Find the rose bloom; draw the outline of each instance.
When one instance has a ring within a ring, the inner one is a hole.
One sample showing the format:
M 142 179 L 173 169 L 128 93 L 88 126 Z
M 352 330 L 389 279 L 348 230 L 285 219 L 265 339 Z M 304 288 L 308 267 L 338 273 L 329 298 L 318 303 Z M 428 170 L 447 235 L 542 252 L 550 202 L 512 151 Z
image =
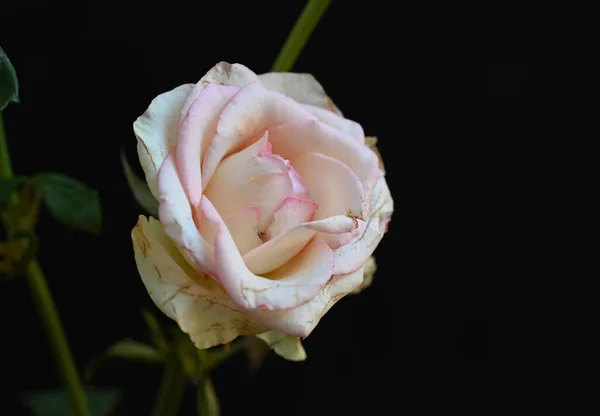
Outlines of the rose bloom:
M 372 138 L 365 139 L 362 127 L 356 122 L 346 119 L 325 93 L 321 85 L 309 74 L 283 73 L 256 74 L 243 65 L 220 62 L 196 84 L 185 84 L 155 98 L 145 113 L 134 122 L 134 131 L 138 141 L 138 154 L 149 188 L 159 202 L 159 219 L 140 217 L 132 233 L 136 262 L 143 282 L 156 305 L 188 334 L 197 347 L 202 349 L 229 342 L 241 335 L 257 334 L 268 343 L 288 346 L 275 351 L 291 359 L 303 359 L 304 353 L 298 339 L 308 336 L 325 313 L 341 298 L 360 289 L 367 267 L 373 270 L 370 257 L 385 232 L 393 210 L 393 202 L 384 177 L 383 167 Z

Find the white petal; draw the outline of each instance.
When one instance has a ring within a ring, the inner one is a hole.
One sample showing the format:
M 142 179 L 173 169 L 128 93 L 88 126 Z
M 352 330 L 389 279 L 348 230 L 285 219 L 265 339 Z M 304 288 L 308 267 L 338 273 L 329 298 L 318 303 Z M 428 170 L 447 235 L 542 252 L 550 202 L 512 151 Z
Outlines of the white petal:
M 171 151 L 175 147 L 179 128 L 179 115 L 184 101 L 192 90 L 194 84 L 185 84 L 158 96 L 152 101 L 149 107 L 133 124 L 134 132 L 138 140 L 137 152 L 149 187 L 154 196 L 158 198 L 157 174 L 164 160 Z
M 273 155 L 262 154 L 267 138 L 266 132 L 262 138 L 243 150 L 228 157 L 219 164 L 212 179 L 204 191 L 204 195 L 208 197 L 222 217 L 226 218 L 241 210 L 254 206 L 260 210 L 259 230 L 263 231 L 272 216 L 284 199 L 293 194 L 293 185 L 284 160 Z
M 321 219 L 336 215 L 345 215 L 357 218 L 363 218 L 365 200 L 364 189 L 359 179 L 350 168 L 339 160 L 317 153 L 304 153 L 291 160 L 292 165 L 302 178 L 309 192 L 310 199 L 316 202 L 319 207 L 315 214 L 315 219 Z
M 297 157 L 307 152 L 320 153 L 326 156 L 339 160 L 348 166 L 360 180 L 366 190 L 376 182 L 379 175 L 377 155 L 370 149 L 359 143 L 347 133 L 316 120 L 294 120 L 288 123 L 270 128 L 269 133 L 269 140 L 274 152 L 292 161 Z
M 313 215 L 318 208 L 318 204 L 311 200 L 292 197 L 286 197 L 280 206 L 273 215 L 271 223 L 266 228 L 264 234 L 264 238 L 268 240 L 273 238 L 298 225 L 311 220 Z
M 259 82 L 249 84 L 240 90 L 229 102 L 221 114 L 217 127 L 217 134 L 210 143 L 203 161 L 202 170 L 202 181 L 203 189 L 207 186 L 222 159 L 245 145 L 249 145 L 253 137 L 264 132 L 267 128 L 296 119 L 315 119 L 312 115 L 291 99 L 281 94 L 267 89 Z
M 260 217 L 260 210 L 256 207 L 250 207 L 234 214 L 225 220 L 225 223 L 230 232 L 235 243 L 241 255 L 243 255 L 262 244 L 262 240 L 259 236 L 258 225 L 258 221 Z
M 305 73 L 282 73 L 274 72 L 259 75 L 258 77 L 265 86 L 270 89 L 284 94 L 302 104 L 308 104 L 322 108 L 341 116 L 341 112 L 327 95 L 321 85 L 311 74 Z
M 194 219 L 194 215 L 177 174 L 173 153 L 165 159 L 158 176 L 159 194 L 159 217 L 166 234 L 174 241 L 188 260 L 199 271 L 214 275 L 213 256 L 213 249 L 200 232 Z
M 352 137 L 360 144 L 365 144 L 365 135 L 362 126 L 357 122 L 347 119 L 340 115 L 316 106 L 310 105 L 302 105 L 305 109 L 316 117 L 319 121 L 343 131 L 347 133 Z
M 217 122 L 223 109 L 230 99 L 239 91 L 239 87 L 225 86 L 214 84 L 208 84 L 190 107 L 186 116 L 181 123 L 177 140 L 176 153 L 177 166 L 181 182 L 192 206 L 197 207 L 202 195 L 201 182 L 201 169 L 202 159 L 216 131 Z
M 183 331 L 187 333 L 198 348 L 202 349 L 230 342 L 238 336 L 264 332 L 268 329 L 240 311 L 217 283 L 191 269 L 161 229 L 160 223 L 151 217 L 149 221 L 141 215 L 137 225 L 132 232 L 132 237 L 136 261 L 141 278 L 155 304 L 169 317 L 175 320 Z
M 298 307 L 286 310 L 278 311 L 272 311 L 258 310 L 246 311 L 249 315 L 268 326 L 272 329 L 292 336 L 296 336 L 304 338 L 309 335 L 320 320 L 335 303 L 349 293 L 357 288 L 362 283 L 364 272 L 364 265 L 350 274 L 333 276 L 326 286 L 322 288 L 318 294 L 310 301 Z
M 313 240 L 296 256 L 267 277 L 258 276 L 249 270 L 239 252 L 228 230 L 223 223 L 219 228 L 215 241 L 214 249 L 218 280 L 237 305 L 244 309 L 249 310 L 259 308 L 269 310 L 277 310 L 295 307 L 312 299 L 327 282 L 331 276 L 332 265 L 331 250 L 326 243 L 318 239 Z
M 349 273 L 364 264 L 374 251 L 387 229 L 393 210 L 393 201 L 388 187 L 384 177 L 381 177 L 372 192 L 370 204 L 370 211 L 366 219 L 362 232 L 346 244 L 334 251 L 335 259 L 334 274 Z
M 219 62 L 204 75 L 196 85 L 191 84 L 193 88 L 186 100 L 182 104 L 179 119 L 182 122 L 187 115 L 190 108 L 207 84 L 212 83 L 220 85 L 242 87 L 251 82 L 256 82 L 258 79 L 255 73 L 242 64 L 230 64 L 226 62 Z

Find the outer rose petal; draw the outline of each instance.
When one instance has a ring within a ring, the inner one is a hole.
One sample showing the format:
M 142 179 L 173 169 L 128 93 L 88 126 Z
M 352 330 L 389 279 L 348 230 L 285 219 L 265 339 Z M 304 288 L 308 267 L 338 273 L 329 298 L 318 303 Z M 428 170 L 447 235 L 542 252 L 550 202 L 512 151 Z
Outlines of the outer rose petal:
M 207 84 L 212 83 L 220 85 L 242 87 L 250 83 L 258 80 L 256 74 L 245 66 L 240 64 L 230 64 L 226 62 L 219 62 L 204 75 L 196 85 L 192 89 L 180 108 L 179 120 L 183 121 L 187 115 L 191 106 L 199 96 Z
M 304 361 L 306 358 L 306 353 L 298 337 L 291 337 L 280 332 L 271 330 L 255 336 L 268 344 L 277 354 L 286 359 L 292 361 Z
M 386 231 L 393 211 L 393 201 L 388 187 L 384 177 L 381 177 L 375 186 L 370 197 L 370 210 L 364 225 L 364 231 L 354 238 L 348 243 L 334 251 L 335 259 L 334 274 L 349 273 L 364 265 L 375 249 Z
M 282 93 L 302 104 L 307 104 L 322 108 L 341 116 L 341 112 L 327 95 L 319 82 L 315 79 L 313 75 L 305 73 L 266 73 L 258 76 L 259 80 L 269 89 Z
M 345 118 L 332 112 L 316 106 L 308 105 L 303 105 L 304 108 L 316 117 L 320 121 L 347 133 L 355 139 L 358 143 L 363 144 L 365 143 L 365 135 L 362 126 L 356 122 Z
M 140 216 L 137 225 L 132 232 L 132 237 L 136 261 L 142 280 L 155 304 L 169 317 L 175 320 L 183 331 L 188 333 L 197 348 L 203 349 L 232 341 L 238 336 L 259 333 L 268 329 L 240 311 L 217 284 L 211 279 L 195 272 L 190 268 L 172 243 L 163 232 L 159 222 L 152 218 L 148 221 L 145 216 Z
M 364 277 L 362 283 L 355 289 L 350 293 L 354 294 L 358 294 L 370 286 L 372 282 L 377 268 L 375 256 L 370 256 L 365 265 L 364 273 Z
M 179 127 L 179 114 L 184 101 L 193 88 L 193 84 L 185 84 L 158 96 L 152 101 L 148 109 L 133 123 L 133 129 L 138 141 L 138 155 L 149 187 L 154 196 L 158 199 L 157 174 L 164 160 L 176 144 Z
M 208 84 L 190 107 L 186 116 L 182 121 L 178 135 L 176 151 L 177 155 L 177 165 L 182 184 L 191 203 L 195 208 L 200 202 L 202 191 L 199 185 L 201 181 L 201 165 L 203 156 L 215 132 L 219 116 L 228 101 L 239 91 L 239 87 L 223 86 L 216 84 Z
M 280 311 L 267 311 L 258 309 L 246 311 L 246 313 L 261 322 L 273 329 L 292 336 L 298 336 L 304 338 L 308 336 L 316 326 L 320 320 L 335 303 L 346 295 L 354 290 L 360 285 L 363 280 L 364 270 L 364 265 L 350 274 L 333 276 L 326 286 L 310 301 L 296 308 Z
M 166 234 L 177 244 L 184 255 L 197 270 L 202 270 L 212 275 L 214 274 L 213 255 L 213 250 L 206 238 L 201 234 L 194 221 L 194 213 L 191 208 L 178 176 L 173 153 L 171 153 L 164 162 L 158 175 L 159 193 L 159 217 Z M 201 224 L 202 228 L 208 228 Z

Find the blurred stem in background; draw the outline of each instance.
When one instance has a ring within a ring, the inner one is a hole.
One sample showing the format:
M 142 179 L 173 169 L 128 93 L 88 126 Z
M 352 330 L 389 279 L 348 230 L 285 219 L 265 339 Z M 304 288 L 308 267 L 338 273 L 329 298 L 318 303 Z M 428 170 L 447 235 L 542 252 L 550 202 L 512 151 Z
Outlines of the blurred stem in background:
M 35 257 L 25 265 L 25 277 L 30 287 L 33 298 L 50 341 L 51 346 L 60 373 L 69 393 L 74 411 L 77 416 L 88 416 L 89 412 L 86 398 L 77 369 L 75 364 L 53 299 L 42 270 Z M 7 181 L 13 179 L 13 173 L 5 135 L 1 111 L 0 114 L 0 180 Z M 10 205 L 16 205 L 18 197 L 14 195 Z M 14 227 L 10 224 L 6 224 L 7 231 Z
M 332 0 L 309 0 L 303 10 L 291 31 L 273 65 L 271 71 L 274 72 L 286 72 L 291 70 L 309 38 L 320 19 L 330 4 Z

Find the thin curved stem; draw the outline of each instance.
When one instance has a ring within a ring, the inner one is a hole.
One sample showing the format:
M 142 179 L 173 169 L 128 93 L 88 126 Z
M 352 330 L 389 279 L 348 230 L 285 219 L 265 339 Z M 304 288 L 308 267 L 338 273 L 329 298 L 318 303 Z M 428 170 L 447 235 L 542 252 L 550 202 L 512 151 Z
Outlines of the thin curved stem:
M 309 0 L 303 10 L 295 24 L 273 65 L 271 71 L 274 72 L 285 72 L 291 70 L 311 34 L 322 16 L 330 4 L 332 0 Z

